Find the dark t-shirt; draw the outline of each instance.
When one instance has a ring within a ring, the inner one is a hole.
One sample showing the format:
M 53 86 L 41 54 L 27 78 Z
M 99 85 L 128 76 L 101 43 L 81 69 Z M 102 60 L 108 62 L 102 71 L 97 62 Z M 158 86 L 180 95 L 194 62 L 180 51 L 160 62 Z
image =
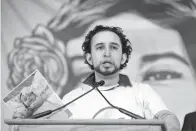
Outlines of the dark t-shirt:
M 182 129 L 182 131 L 196 131 L 196 112 L 192 112 L 192 113 L 187 114 L 184 119 L 184 123 Z

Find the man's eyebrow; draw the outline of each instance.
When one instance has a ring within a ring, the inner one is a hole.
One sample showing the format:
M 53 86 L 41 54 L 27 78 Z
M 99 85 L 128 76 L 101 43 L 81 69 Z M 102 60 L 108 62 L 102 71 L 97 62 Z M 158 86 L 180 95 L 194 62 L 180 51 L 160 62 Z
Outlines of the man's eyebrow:
M 119 44 L 115 42 L 111 42 L 112 45 L 121 46 Z
M 156 54 L 152 54 L 144 55 L 141 59 L 141 63 L 155 62 L 155 61 L 166 58 L 169 58 L 177 60 L 183 63 L 184 64 L 189 66 L 190 65 L 188 61 L 186 59 L 179 55 L 173 52 L 167 52 L 165 53 Z M 143 65 L 142 63 L 141 67 Z
M 112 42 L 110 43 L 111 45 L 120 46 L 119 44 L 115 42 Z M 101 43 L 96 43 L 95 46 L 98 46 L 103 45 L 103 42 L 99 42 Z
M 96 43 L 95 46 L 103 45 L 103 43 L 101 41 L 100 43 Z

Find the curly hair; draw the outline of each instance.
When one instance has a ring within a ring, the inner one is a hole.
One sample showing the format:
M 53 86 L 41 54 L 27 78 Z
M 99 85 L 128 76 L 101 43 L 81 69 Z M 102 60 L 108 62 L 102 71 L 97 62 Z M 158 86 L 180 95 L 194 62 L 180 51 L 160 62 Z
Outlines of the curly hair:
M 86 35 L 85 40 L 82 45 L 82 49 L 84 52 L 84 56 L 86 56 L 87 53 L 91 53 L 91 41 L 94 35 L 98 33 L 98 32 L 105 31 L 109 31 L 113 32 L 119 36 L 122 46 L 122 51 L 123 55 L 125 52 L 127 56 L 126 62 L 125 60 L 125 63 L 120 65 L 120 70 L 127 66 L 127 64 L 129 60 L 132 50 L 131 42 L 129 41 L 123 33 L 122 29 L 119 27 L 114 27 L 99 25 L 98 25 Z M 93 65 L 89 64 L 85 57 L 85 61 L 84 62 L 89 65 L 92 70 L 94 69 Z

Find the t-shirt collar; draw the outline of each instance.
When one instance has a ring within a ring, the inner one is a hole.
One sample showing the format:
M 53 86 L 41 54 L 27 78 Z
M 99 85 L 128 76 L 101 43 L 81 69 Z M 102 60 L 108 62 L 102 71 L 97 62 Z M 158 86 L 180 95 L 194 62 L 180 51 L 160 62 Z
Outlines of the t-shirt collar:
M 130 86 L 131 88 L 132 85 L 128 77 L 128 76 L 121 74 L 119 74 L 119 80 L 118 84 L 121 86 Z M 83 82 L 85 84 L 87 84 L 93 87 L 95 87 L 95 73 L 93 73 L 89 75 Z

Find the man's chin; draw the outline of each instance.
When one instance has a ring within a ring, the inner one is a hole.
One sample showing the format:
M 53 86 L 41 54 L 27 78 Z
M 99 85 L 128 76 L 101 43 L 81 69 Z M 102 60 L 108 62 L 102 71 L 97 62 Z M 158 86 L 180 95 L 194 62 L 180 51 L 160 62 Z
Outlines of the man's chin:
M 101 67 L 95 68 L 95 71 L 98 72 L 98 73 L 103 75 L 106 76 L 112 75 L 118 72 L 119 70 L 120 69 L 113 67 L 107 68 Z
M 105 76 L 107 76 L 115 74 L 115 73 L 119 71 L 117 70 L 106 70 L 104 71 L 101 70 L 97 71 L 97 72 Z

